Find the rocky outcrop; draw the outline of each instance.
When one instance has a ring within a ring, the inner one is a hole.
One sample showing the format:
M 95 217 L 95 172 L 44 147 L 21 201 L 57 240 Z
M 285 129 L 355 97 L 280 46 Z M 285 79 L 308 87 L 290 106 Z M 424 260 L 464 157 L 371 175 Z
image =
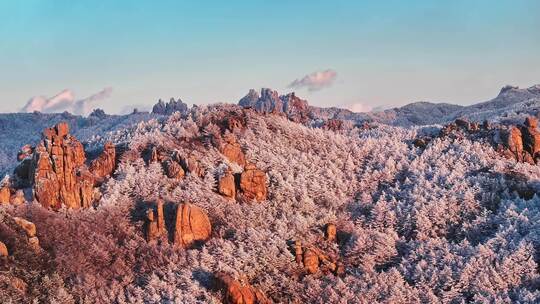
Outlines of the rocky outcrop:
M 22 218 L 18 217 L 13 217 L 13 221 L 25 232 L 28 246 L 34 251 L 36 252 L 40 250 L 41 248 L 39 244 L 39 240 L 36 235 L 37 231 L 35 224 Z
M 234 199 L 236 195 L 236 188 L 234 175 L 233 174 L 229 167 L 226 172 L 219 178 L 218 183 L 218 192 L 222 195 L 228 198 Z
M 330 223 L 326 225 L 326 232 L 325 230 L 326 239 L 331 242 L 335 242 L 337 239 L 337 229 L 335 224 L 331 223 Z
M 267 88 L 262 88 L 260 94 L 254 90 L 252 88 L 247 95 L 238 102 L 239 105 L 245 108 L 252 108 L 261 113 L 281 113 L 286 115 L 291 120 L 302 123 L 306 123 L 309 119 L 310 108 L 306 100 L 301 99 L 296 96 L 295 93 L 279 96 L 278 92 Z
M 9 253 L 8 252 L 7 246 L 2 242 L 0 240 L 0 257 L 7 257 Z
M 243 98 L 239 101 L 239 105 L 246 108 L 247 107 L 252 108 L 259 112 L 266 113 L 279 112 L 283 112 L 283 103 L 279 96 L 278 92 L 267 88 L 262 88 L 260 96 L 254 89 L 250 90 L 248 94 Z
M 164 204 L 162 200 L 157 200 L 155 208 L 151 208 L 147 210 L 146 216 L 145 229 L 145 237 L 148 242 L 152 242 L 157 240 L 165 236 L 167 236 L 167 232 L 165 224 L 165 220 L 163 210 L 163 206 Z
M 252 164 L 248 164 L 245 168 L 240 177 L 240 189 L 242 192 L 243 196 L 249 200 L 262 201 L 266 200 L 267 196 L 266 175 L 263 171 L 259 170 L 256 166 Z
M 11 194 L 11 190 L 9 186 L 5 185 L 1 186 L 0 187 L 0 204 L 9 204 L 10 202 Z
M 176 100 L 172 97 L 168 103 L 166 103 L 160 99 L 153 107 L 152 112 L 154 114 L 166 115 L 170 115 L 174 113 L 175 112 L 179 112 L 184 113 L 188 111 L 188 105 L 184 103 L 183 103 L 181 99 Z
M 223 304 L 268 304 L 272 303 L 262 292 L 248 284 L 247 283 L 236 280 L 231 276 L 225 273 L 221 272 L 216 275 L 218 282 L 218 284 L 223 292 L 224 296 Z
M 229 161 L 234 162 L 242 166 L 244 166 L 246 162 L 245 157 L 240 145 L 237 141 L 235 136 L 231 133 L 226 133 L 223 137 L 223 141 L 221 142 L 219 147 L 221 152 Z
M 533 117 L 527 117 L 524 124 L 521 128 L 522 137 L 523 141 L 523 148 L 535 161 L 539 157 L 540 147 L 540 133 L 538 130 L 538 120 Z
M 92 201 L 94 178 L 85 165 L 86 158 L 82 144 L 75 138 L 69 134 L 69 129 L 66 123 L 60 123 L 53 128 L 49 128 L 44 131 L 43 139 L 38 146 L 33 156 L 30 177 L 34 186 L 34 191 L 36 198 L 43 206 L 58 209 L 62 206 L 72 208 L 89 207 Z
M 336 260 L 325 254 L 319 249 L 312 246 L 302 247 L 301 241 L 296 241 L 294 246 L 294 250 L 297 264 L 303 267 L 305 271 L 309 274 L 314 274 L 320 271 L 325 272 L 331 272 L 337 275 L 342 275 L 345 271 L 344 267 L 342 263 Z
M 170 178 L 179 179 L 183 178 L 185 174 L 185 172 L 181 165 L 176 161 L 172 159 L 168 159 L 163 162 L 162 163 L 163 168 L 166 176 Z
M 150 156 L 149 163 L 159 162 L 159 156 L 158 152 L 157 147 L 153 146 L 151 150 L 151 154 Z
M 116 150 L 114 144 L 111 142 L 106 142 L 103 150 L 101 154 L 96 159 L 91 162 L 90 167 L 90 171 L 94 176 L 96 184 L 102 183 L 106 177 L 110 176 L 114 171 L 116 164 Z
M 201 165 L 200 164 L 197 158 L 193 155 L 189 155 L 189 156 L 180 158 L 180 163 L 183 169 L 189 173 L 194 176 L 200 177 L 204 177 L 205 171 Z
M 487 120 L 480 124 L 476 122 L 470 122 L 464 119 L 456 119 L 456 121 L 445 126 L 441 129 L 439 137 L 462 138 L 468 138 L 472 140 L 480 140 L 490 144 L 499 152 L 506 157 L 514 159 L 519 162 L 524 162 L 532 164 L 538 163 L 540 159 L 540 133 L 538 130 L 538 122 L 536 118 L 530 116 L 525 119 L 525 124 L 504 126 L 506 125 L 490 124 Z M 418 142 L 419 147 L 421 142 Z
M 211 223 L 206 213 L 201 208 L 191 204 L 187 203 L 178 205 L 176 216 L 174 236 L 174 245 L 185 248 L 190 247 L 197 242 L 203 242 L 209 239 L 211 235 Z
M 296 96 L 294 92 L 280 97 L 283 102 L 283 111 L 287 116 L 290 120 L 304 124 L 308 122 L 310 117 L 310 108 L 307 101 L 300 98 Z
M 71 208 L 89 207 L 93 201 L 94 187 L 95 183 L 102 181 L 104 177 L 111 174 L 114 170 L 116 158 L 114 146 L 110 143 L 105 144 L 103 153 L 91 164 L 89 169 L 86 164 L 86 158 L 83 146 L 76 138 L 69 134 L 69 124 L 61 122 L 52 128 L 47 128 L 43 131 L 42 139 L 32 152 L 31 156 L 26 156 L 15 170 L 16 179 L 18 184 L 15 188 L 32 187 L 36 199 L 45 207 L 57 210 L 63 206 Z M 24 195 L 20 194 L 16 198 L 20 201 L 24 201 Z
M 507 156 L 515 159 L 520 162 L 526 162 L 532 164 L 538 163 L 540 156 L 540 133 L 538 130 L 538 122 L 536 118 L 532 117 L 527 117 L 523 125 L 515 126 L 511 126 L 508 128 L 500 131 L 500 135 L 504 149 L 503 154 Z
M 518 127 L 512 126 L 507 131 L 501 132 L 501 136 L 503 141 L 504 146 L 508 149 L 511 155 L 518 161 L 523 161 L 523 141 L 521 132 Z

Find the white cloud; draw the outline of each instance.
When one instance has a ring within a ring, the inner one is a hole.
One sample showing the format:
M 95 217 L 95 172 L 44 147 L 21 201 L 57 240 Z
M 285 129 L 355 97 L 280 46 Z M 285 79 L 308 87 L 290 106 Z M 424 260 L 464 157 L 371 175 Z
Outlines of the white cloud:
M 30 112 L 39 111 L 45 113 L 50 113 L 67 111 L 74 114 L 83 115 L 87 115 L 92 109 L 91 107 L 96 103 L 109 97 L 112 92 L 112 88 L 108 87 L 95 94 L 85 98 L 77 100 L 74 93 L 71 90 L 67 89 L 52 97 L 48 98 L 44 96 L 36 96 L 31 98 L 21 110 L 23 112 Z
M 337 76 L 337 72 L 333 70 L 329 69 L 328 70 L 315 72 L 305 76 L 300 79 L 295 80 L 288 85 L 289 88 L 295 88 L 299 89 L 304 87 L 311 91 L 315 91 L 332 85 Z
M 362 103 L 352 103 L 354 104 L 349 104 L 345 106 L 347 109 L 353 112 L 359 113 L 360 112 L 368 112 L 372 111 L 372 107 L 364 104 Z

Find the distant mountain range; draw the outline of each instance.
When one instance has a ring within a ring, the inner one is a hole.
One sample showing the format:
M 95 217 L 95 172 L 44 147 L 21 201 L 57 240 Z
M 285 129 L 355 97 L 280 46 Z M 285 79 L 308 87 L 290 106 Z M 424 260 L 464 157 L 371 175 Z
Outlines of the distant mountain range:
M 504 123 L 514 123 L 522 121 L 525 116 L 530 115 L 537 116 L 540 111 L 540 84 L 524 89 L 512 86 L 504 86 L 498 95 L 491 100 L 467 106 L 463 106 L 446 103 L 416 102 L 400 107 L 374 112 L 356 113 L 349 110 L 335 107 L 326 108 L 313 106 L 293 93 L 280 96 L 277 91 L 265 88 L 261 89 L 261 94 L 253 89 L 237 103 L 241 106 L 253 108 L 259 112 L 272 113 L 283 113 L 292 119 L 315 127 L 330 119 L 347 120 L 357 124 L 367 122 L 406 127 L 435 124 L 444 124 L 461 117 L 474 121 L 488 120 Z M 185 114 L 190 110 L 187 105 L 180 100 L 172 99 L 166 103 L 160 100 L 154 106 L 152 112 L 135 112 L 125 115 L 110 115 L 97 108 L 87 117 L 71 114 L 67 112 L 54 114 L 36 112 L 32 113 L 14 113 L 0 114 L 0 176 L 11 171 L 18 150 L 25 144 L 39 140 L 41 130 L 60 121 L 67 121 L 72 128 L 72 133 L 83 142 L 116 131 L 128 128 L 140 122 L 161 118 L 176 112 Z

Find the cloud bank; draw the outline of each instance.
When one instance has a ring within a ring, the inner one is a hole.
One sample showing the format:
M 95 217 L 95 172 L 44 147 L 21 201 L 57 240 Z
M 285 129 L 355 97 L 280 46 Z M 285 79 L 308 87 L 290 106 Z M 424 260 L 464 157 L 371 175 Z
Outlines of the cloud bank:
M 297 89 L 306 88 L 310 91 L 316 91 L 332 85 L 337 76 L 337 72 L 333 70 L 329 69 L 328 70 L 315 72 L 310 74 L 306 75 L 300 79 L 296 79 L 288 85 L 289 88 L 293 88 Z
M 48 98 L 44 96 L 36 96 L 31 98 L 22 109 L 21 112 L 32 112 L 37 111 L 45 113 L 63 112 L 67 111 L 74 114 L 81 115 L 87 115 L 92 109 L 91 107 L 96 103 L 111 96 L 112 90 L 110 86 L 97 93 L 85 98 L 77 100 L 74 93 L 71 90 L 67 89 L 52 97 Z

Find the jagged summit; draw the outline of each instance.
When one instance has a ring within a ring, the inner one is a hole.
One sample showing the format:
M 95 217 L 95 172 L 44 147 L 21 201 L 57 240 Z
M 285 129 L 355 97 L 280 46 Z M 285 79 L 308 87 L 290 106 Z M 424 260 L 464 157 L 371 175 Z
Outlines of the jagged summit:
M 247 95 L 238 102 L 239 105 L 245 108 L 252 108 L 257 111 L 263 113 L 282 113 L 294 121 L 299 121 L 306 122 L 308 118 L 311 109 L 307 101 L 296 96 L 294 92 L 280 96 L 277 91 L 267 88 L 262 88 L 260 94 L 252 88 Z
M 159 99 L 157 103 L 153 106 L 152 113 L 155 114 L 165 115 L 169 115 L 175 112 L 180 112 L 184 113 L 188 110 L 188 106 L 185 102 L 184 104 L 181 99 L 176 100 L 172 97 L 169 102 L 165 103 L 162 99 Z

